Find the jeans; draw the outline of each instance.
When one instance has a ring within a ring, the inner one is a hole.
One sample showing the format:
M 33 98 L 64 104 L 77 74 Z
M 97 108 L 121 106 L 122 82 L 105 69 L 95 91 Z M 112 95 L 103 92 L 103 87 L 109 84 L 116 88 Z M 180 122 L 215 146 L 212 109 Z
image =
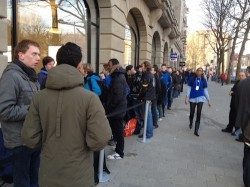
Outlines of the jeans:
M 13 155 L 13 173 L 14 187 L 38 187 L 38 175 L 40 163 L 40 150 L 37 150 L 31 149 L 25 146 L 20 146 L 12 149 Z
M 112 133 L 115 141 L 117 141 L 115 152 L 118 153 L 123 159 L 124 153 L 124 142 L 123 129 L 124 131 L 123 123 L 123 119 L 121 118 L 109 118 L 109 122 L 111 127 Z
M 245 144 L 244 146 L 244 150 L 243 165 L 243 179 L 245 186 L 246 187 L 250 187 L 250 147 Z
M 173 92 L 173 88 L 169 88 L 167 92 L 167 108 L 171 108 L 172 103 L 173 99 L 172 96 Z
M 150 102 L 149 106 L 147 118 L 147 125 L 146 138 L 148 138 L 148 139 L 153 137 L 153 122 L 151 108 L 151 104 Z
M 158 116 L 157 112 L 158 114 L 157 109 L 157 101 L 156 100 L 152 101 L 152 103 L 151 107 L 153 122 L 153 126 L 157 126 L 158 124 Z
M 157 109 L 159 114 L 158 118 L 162 118 L 163 117 L 163 113 L 162 104 L 161 105 L 157 105 Z

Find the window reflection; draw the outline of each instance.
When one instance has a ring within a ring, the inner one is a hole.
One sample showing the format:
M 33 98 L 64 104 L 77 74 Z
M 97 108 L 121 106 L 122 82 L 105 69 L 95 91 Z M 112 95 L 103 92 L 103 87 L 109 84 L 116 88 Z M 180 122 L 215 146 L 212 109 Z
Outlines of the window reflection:
M 31 39 L 36 41 L 40 44 L 41 48 L 41 58 L 48 55 L 55 59 L 58 48 L 63 44 L 67 42 L 74 42 L 78 44 L 82 49 L 83 53 L 83 59 L 86 63 L 87 59 L 87 19 L 86 8 L 83 0 L 47 0 L 49 1 L 39 0 L 28 1 L 26 0 L 19 0 L 17 5 L 18 7 L 18 41 L 25 39 Z M 42 65 L 37 68 L 40 69 Z
M 131 27 L 127 25 L 125 27 L 125 38 L 124 43 L 125 41 L 125 48 L 124 61 L 125 63 L 123 64 L 127 65 L 131 64 L 132 65 L 136 65 L 136 40 L 135 33 Z
M 8 0 L 7 3 L 7 46 L 8 44 L 7 49 L 8 51 L 6 53 L 2 53 L 8 57 L 8 62 L 12 61 L 11 47 L 11 43 L 12 39 L 11 41 L 12 34 L 11 36 L 12 30 L 12 5 L 11 0 Z

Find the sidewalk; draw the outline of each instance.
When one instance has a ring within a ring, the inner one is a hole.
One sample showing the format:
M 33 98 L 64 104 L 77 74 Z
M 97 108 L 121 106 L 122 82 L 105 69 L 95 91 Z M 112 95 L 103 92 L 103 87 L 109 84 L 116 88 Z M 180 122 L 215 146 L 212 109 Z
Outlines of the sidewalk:
M 184 94 L 179 98 L 174 100 L 172 110 L 168 112 L 167 116 L 159 124 L 159 128 L 154 131 L 154 136 L 151 143 L 147 144 L 143 144 L 137 141 L 137 137 L 133 136 L 125 139 L 125 156 L 123 160 L 107 161 L 107 165 L 111 172 L 111 181 L 97 186 L 102 187 L 158 187 L 243 187 L 242 176 L 242 168 L 243 144 L 236 142 L 232 136 L 221 132 L 221 128 L 224 128 L 228 122 L 229 105 L 230 99 L 228 93 L 232 85 L 221 86 L 221 85 L 213 82 L 209 82 L 209 89 L 212 107 L 210 108 L 205 104 L 203 108 L 203 114 L 201 122 L 200 137 L 193 136 L 193 130 L 190 130 L 188 126 L 189 106 L 184 104 Z M 107 147 L 106 154 L 111 153 L 111 147 Z

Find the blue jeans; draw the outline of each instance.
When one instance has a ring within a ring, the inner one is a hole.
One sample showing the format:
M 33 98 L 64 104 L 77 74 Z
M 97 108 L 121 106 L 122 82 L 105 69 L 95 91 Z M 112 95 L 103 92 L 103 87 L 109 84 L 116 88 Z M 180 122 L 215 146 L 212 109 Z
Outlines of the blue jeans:
M 13 173 L 14 187 L 39 187 L 38 182 L 38 174 L 40 163 L 40 150 L 34 150 L 29 148 L 25 146 L 20 146 L 12 149 L 13 155 Z
M 153 136 L 153 121 L 151 109 L 151 102 L 148 110 L 147 123 L 146 139 L 147 138 L 152 138 Z
M 151 106 L 151 110 L 153 121 L 153 125 L 156 126 L 158 125 L 158 116 L 157 105 L 157 101 L 155 100 L 153 101 L 152 102 Z
M 167 92 L 167 108 L 171 108 L 173 99 L 172 96 L 173 92 L 173 88 L 169 88 Z

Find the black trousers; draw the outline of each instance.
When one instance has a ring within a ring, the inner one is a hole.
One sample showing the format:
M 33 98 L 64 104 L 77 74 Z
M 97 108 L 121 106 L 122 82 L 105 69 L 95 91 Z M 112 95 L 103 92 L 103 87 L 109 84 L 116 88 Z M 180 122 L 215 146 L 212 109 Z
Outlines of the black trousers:
M 111 127 L 112 133 L 115 141 L 117 142 L 115 151 L 122 157 L 124 156 L 124 138 L 123 133 L 124 129 L 123 122 L 123 118 L 109 118 L 109 122 Z
M 237 114 L 237 112 L 234 108 L 230 108 L 229 117 L 229 123 L 226 128 L 231 131 L 232 131 L 235 126 Z
M 200 124 L 201 114 L 203 103 L 204 102 L 194 103 L 190 102 L 190 114 L 189 118 L 190 120 L 190 124 L 194 123 L 193 122 L 194 115 L 196 106 L 197 106 L 197 110 L 196 123 L 199 124 Z
M 250 187 L 250 147 L 246 145 L 244 145 L 244 150 L 243 165 L 243 179 L 245 186 L 246 187 Z

